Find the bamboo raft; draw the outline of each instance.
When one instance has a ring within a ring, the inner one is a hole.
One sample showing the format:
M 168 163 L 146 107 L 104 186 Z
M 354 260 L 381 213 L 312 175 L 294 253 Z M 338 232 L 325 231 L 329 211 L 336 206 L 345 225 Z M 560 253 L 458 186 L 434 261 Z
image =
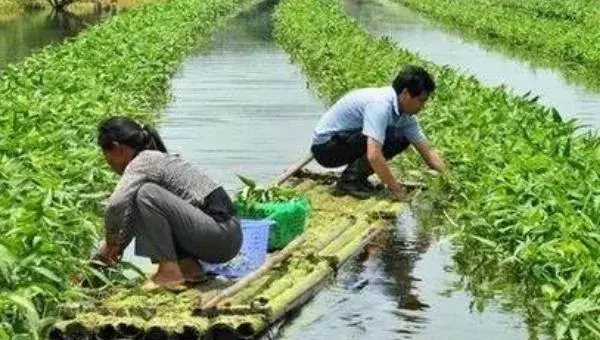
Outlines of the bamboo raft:
M 50 332 L 50 339 L 253 339 L 281 320 L 291 311 L 299 307 L 312 297 L 333 278 L 341 266 L 360 252 L 379 235 L 393 226 L 392 221 L 406 204 L 390 201 L 384 197 L 373 197 L 362 201 L 348 196 L 334 197 L 332 193 L 336 177 L 331 174 L 318 174 L 302 171 L 287 180 L 285 184 L 294 187 L 310 199 L 312 209 L 305 232 L 280 251 L 270 254 L 266 262 L 257 270 L 236 282 L 216 278 L 180 293 L 164 292 L 152 294 L 143 293 L 139 288 L 132 289 L 114 288 L 104 293 L 93 301 L 64 308 L 62 318 Z

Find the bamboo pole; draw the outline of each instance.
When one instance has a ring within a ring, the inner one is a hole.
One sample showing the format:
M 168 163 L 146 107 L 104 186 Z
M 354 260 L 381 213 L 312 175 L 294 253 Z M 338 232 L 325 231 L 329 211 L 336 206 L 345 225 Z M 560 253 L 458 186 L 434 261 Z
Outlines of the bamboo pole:
M 219 339 L 223 338 L 228 339 L 232 338 L 241 339 L 251 339 L 259 332 L 267 327 L 267 319 L 265 315 L 261 313 L 248 315 L 243 317 L 231 315 L 218 316 L 211 325 L 210 324 L 207 330 L 206 337 L 209 339 Z
M 164 328 L 160 326 L 153 326 L 148 329 L 147 329 L 145 338 L 153 339 L 168 340 L 170 335 L 171 335 L 169 331 Z
M 332 276 L 333 272 L 327 263 L 322 262 L 302 281 L 287 291 L 279 295 L 269 303 L 272 310 L 269 316 L 269 323 L 273 323 L 280 319 L 292 310 L 300 306 L 310 299 L 326 282 L 328 278 Z M 384 230 L 382 227 L 375 227 L 367 229 L 370 230 L 363 239 L 357 244 L 351 245 L 343 248 L 339 255 L 339 263 L 343 263 L 360 250 L 373 239 L 376 235 Z M 347 250 L 351 247 L 351 251 Z
M 283 184 L 286 180 L 292 176 L 298 171 L 312 161 L 314 157 L 312 153 L 308 152 L 310 153 L 305 154 L 301 159 L 294 164 L 288 169 L 283 173 L 275 179 L 274 184 L 276 186 Z
M 333 270 L 337 272 L 341 266 L 340 257 L 337 253 L 343 249 L 343 247 L 338 249 L 335 252 L 331 253 L 325 253 L 320 255 L 320 257 L 327 261 L 327 262 L 331 267 Z M 373 232 L 373 230 L 368 228 L 367 232 Z
M 330 232 L 321 240 L 313 247 L 314 251 L 317 252 L 321 251 L 347 231 L 347 230 L 352 224 L 356 222 L 356 219 L 352 217 L 347 221 L 341 227 L 337 228 Z
M 216 307 L 216 312 L 220 315 L 246 315 L 260 313 L 265 313 L 269 309 L 261 304 L 243 304 L 241 305 L 233 305 L 225 307 L 220 305 Z
M 364 230 L 370 228 L 365 220 L 358 222 L 351 227 L 346 229 L 340 236 L 335 239 L 325 247 L 318 253 L 318 256 L 324 256 L 324 257 L 328 254 L 334 253 L 336 249 L 343 247 L 346 244 L 352 241 L 356 236 L 361 234 Z
M 289 257 L 299 247 L 305 242 L 305 237 L 303 236 L 298 237 L 277 254 L 267 260 L 261 267 L 249 274 L 232 286 L 229 287 L 210 300 L 196 307 L 193 312 L 193 315 L 202 315 L 206 312 L 216 307 L 219 302 L 228 297 L 232 296 L 239 291 L 246 287 L 252 282 L 259 278 L 273 267 Z
M 50 331 L 49 335 L 49 339 L 52 340 L 65 340 L 65 335 L 63 330 L 59 328 L 55 327 Z
M 96 337 L 101 340 L 112 340 L 117 338 L 118 337 L 117 330 L 112 324 L 107 324 L 100 326 L 99 329 L 98 328 Z
M 250 301 L 253 297 L 257 295 L 264 287 L 272 281 L 272 278 L 269 276 L 264 276 L 259 278 L 246 287 L 235 294 L 235 299 L 238 303 L 242 303 Z M 224 305 L 229 302 L 233 303 L 232 301 L 228 301 L 232 298 L 228 298 L 219 305 Z
M 379 225 L 376 224 L 364 232 L 358 237 L 357 236 L 356 241 L 350 242 L 336 252 L 334 255 L 330 256 L 331 262 L 335 263 L 338 269 L 340 267 L 350 259 L 354 257 L 358 253 L 378 235 L 386 229 L 383 223 L 378 223 Z
M 268 326 L 267 319 L 264 313 L 256 314 L 250 317 L 247 317 L 243 319 L 239 319 L 235 328 L 235 333 L 239 339 L 253 339 Z
M 269 306 L 269 311 L 252 315 L 247 315 L 242 318 L 238 316 L 219 316 L 209 328 L 207 333 L 209 337 L 218 334 L 225 334 L 218 331 L 226 331 L 229 336 L 234 335 L 241 339 L 253 339 L 271 324 L 279 320 L 288 312 L 300 306 L 310 299 L 326 282 L 327 279 L 333 276 L 333 272 L 327 263 L 321 262 L 314 271 L 304 278 L 291 289 L 277 297 Z M 236 331 L 231 334 L 231 327 Z
M 270 300 L 267 296 L 276 296 L 290 288 L 294 286 L 294 277 L 285 277 L 278 280 L 277 284 L 271 286 L 267 289 L 262 292 L 255 297 L 252 302 L 258 305 L 263 305 L 267 304 Z
M 90 339 L 92 335 L 92 331 L 79 322 L 72 322 L 66 326 L 64 333 L 66 338 L 69 339 Z
M 236 334 L 239 339 L 247 340 L 245 339 L 253 339 L 261 332 L 266 329 L 268 325 L 267 318 L 263 315 L 259 316 L 261 317 L 256 317 L 247 319 L 237 325 L 236 330 Z
M 128 338 L 136 338 L 140 336 L 143 332 L 143 329 L 133 324 L 131 324 L 121 323 L 117 325 L 117 330 L 120 336 Z
M 176 332 L 176 338 L 179 339 L 193 340 L 197 340 L 201 339 L 202 335 L 200 330 L 195 327 L 191 326 L 184 326 L 183 330 L 180 332 Z
M 309 299 L 323 286 L 327 278 L 333 277 L 333 272 L 328 264 L 322 261 L 311 273 L 298 283 L 291 289 L 275 298 L 270 304 L 272 312 L 269 316 L 269 324 L 278 320 L 290 311 L 305 303 Z
M 207 333 L 207 337 L 210 339 L 230 339 L 237 338 L 236 333 L 235 325 L 231 323 L 225 322 L 218 322 L 209 326 Z

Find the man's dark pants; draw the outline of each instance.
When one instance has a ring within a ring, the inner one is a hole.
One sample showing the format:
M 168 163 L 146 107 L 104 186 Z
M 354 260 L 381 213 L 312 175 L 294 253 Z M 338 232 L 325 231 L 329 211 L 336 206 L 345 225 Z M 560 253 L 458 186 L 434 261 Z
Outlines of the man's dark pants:
M 361 130 L 356 131 L 340 132 L 333 136 L 328 142 L 312 146 L 311 149 L 316 161 L 322 166 L 329 168 L 339 167 L 344 165 L 348 165 L 342 174 L 340 179 L 342 183 L 347 183 L 364 181 L 374 172 L 366 156 L 367 148 L 367 136 L 363 135 Z M 388 128 L 386 131 L 386 138 L 382 149 L 385 159 L 389 160 L 403 151 L 410 145 L 409 141 L 394 128 Z

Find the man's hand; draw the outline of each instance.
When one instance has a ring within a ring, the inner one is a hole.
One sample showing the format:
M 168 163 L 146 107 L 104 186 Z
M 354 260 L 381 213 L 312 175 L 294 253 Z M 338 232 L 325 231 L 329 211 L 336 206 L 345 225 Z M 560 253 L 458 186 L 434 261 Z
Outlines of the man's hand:
M 118 246 L 108 244 L 104 241 L 99 250 L 99 260 L 103 262 L 110 267 L 115 267 L 118 263 L 120 259 Z
M 432 148 L 426 140 L 413 143 L 413 145 L 430 168 L 440 173 L 447 173 L 448 171 L 441 156 Z
M 390 190 L 390 194 L 391 198 L 393 201 L 402 202 L 406 202 L 410 201 L 408 193 L 405 188 L 399 181 L 398 183 L 399 189 L 395 191 Z
M 381 180 L 393 194 L 397 194 L 401 193 L 402 189 L 401 184 L 397 181 L 389 167 L 383 154 L 382 150 L 382 146 L 379 142 L 372 138 L 368 136 L 367 145 L 367 158 L 373 170 Z
M 396 201 L 405 202 L 409 202 L 409 196 L 403 184 L 396 179 L 388 165 L 382 151 L 382 145 L 371 137 L 369 137 L 367 143 L 367 157 L 374 171 L 385 185 L 386 185 L 392 200 Z

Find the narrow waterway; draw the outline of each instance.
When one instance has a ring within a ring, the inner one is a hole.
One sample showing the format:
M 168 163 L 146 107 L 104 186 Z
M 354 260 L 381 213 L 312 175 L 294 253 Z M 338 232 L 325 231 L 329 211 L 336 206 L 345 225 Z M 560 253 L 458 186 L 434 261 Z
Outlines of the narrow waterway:
M 263 5 L 251 13 L 244 13 L 228 26 L 226 30 L 217 36 L 208 53 L 191 57 L 173 79 L 174 100 L 166 110 L 166 118 L 161 131 L 173 151 L 180 152 L 225 184 L 228 190 L 234 190 L 242 185 L 235 174 L 246 175 L 264 184 L 309 150 L 312 128 L 324 109 L 323 105 L 306 86 L 306 82 L 297 67 L 289 63 L 289 56 L 276 46 L 272 39 L 270 13 L 273 3 Z
M 309 149 L 312 129 L 325 107 L 307 87 L 306 81 L 297 67 L 289 62 L 289 56 L 276 45 L 271 35 L 271 13 L 274 1 L 268 1 L 248 12 L 244 12 L 218 32 L 211 45 L 199 54 L 189 57 L 172 79 L 172 89 L 173 99 L 165 111 L 160 132 L 170 152 L 179 154 L 207 172 L 210 176 L 221 182 L 232 195 L 242 184 L 236 175 L 240 174 L 264 183 L 272 179 Z M 131 256 L 137 265 L 147 266 L 149 261 Z M 132 244 L 125 253 L 132 255 Z
M 312 130 L 325 107 L 306 86 L 306 80 L 295 65 L 290 64 L 288 55 L 277 46 L 271 36 L 271 14 L 274 3 L 269 2 L 241 15 L 219 32 L 211 48 L 204 53 L 190 57 L 173 79 L 173 100 L 166 110 L 161 132 L 170 151 L 178 153 L 222 182 L 231 193 L 241 186 L 235 174 L 240 173 L 266 183 L 308 150 Z M 340 272 L 336 282 L 328 286 L 279 328 L 277 339 L 479 339 L 483 333 L 491 339 L 522 339 L 526 337 L 519 318 L 492 308 L 481 314 L 469 312 L 470 297 L 461 291 L 449 295 L 445 293 L 455 277 L 444 268 L 451 263 L 451 251 L 448 246 L 438 242 L 429 234 L 422 231 L 409 211 L 398 220 L 397 228 L 380 251 L 352 262 Z M 133 257 L 130 246 L 125 258 L 149 270 L 149 260 Z
M 505 55 L 462 38 L 453 33 L 446 31 L 415 12 L 390 0 L 347 0 L 345 8 L 348 14 L 352 16 L 366 29 L 377 35 L 390 37 L 401 46 L 439 65 L 448 65 L 455 69 L 474 76 L 487 86 L 505 85 L 519 95 L 530 92 L 540 97 L 540 102 L 547 106 L 556 108 L 564 118 L 577 118 L 581 123 L 597 130 L 600 125 L 600 94 L 568 82 L 559 72 Z

